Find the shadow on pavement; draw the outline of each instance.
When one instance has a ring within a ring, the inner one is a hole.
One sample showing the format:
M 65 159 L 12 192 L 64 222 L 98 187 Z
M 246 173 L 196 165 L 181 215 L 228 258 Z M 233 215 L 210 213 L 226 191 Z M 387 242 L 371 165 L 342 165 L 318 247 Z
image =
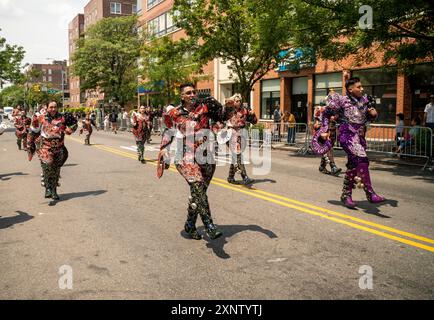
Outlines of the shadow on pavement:
M 78 164 L 66 164 L 62 167 L 69 167 L 78 166 Z
M 270 230 L 266 229 L 256 225 L 218 225 L 219 230 L 224 234 L 221 237 L 215 240 L 211 240 L 206 234 L 203 226 L 199 227 L 198 228 L 199 233 L 203 235 L 203 239 L 207 242 L 207 248 L 211 248 L 217 257 L 224 259 L 229 259 L 231 256 L 224 251 L 224 245 L 228 243 L 227 239 L 238 233 L 245 231 L 253 231 L 262 233 L 266 235 L 272 239 L 277 238 L 276 234 Z M 181 232 L 181 236 L 192 241 L 197 241 L 190 238 L 184 230 Z
M 276 180 L 272 179 L 255 179 L 251 178 L 254 180 L 250 183 L 245 185 L 245 187 L 251 189 L 255 184 L 267 182 L 272 183 L 276 183 Z M 237 184 L 244 185 L 242 181 L 241 181 Z
M 107 190 L 98 190 L 94 191 L 80 192 L 75 193 L 71 193 L 63 194 L 59 193 L 60 200 L 54 200 L 50 201 L 49 206 L 53 206 L 57 203 L 59 202 L 71 200 L 71 199 L 84 197 L 89 196 L 97 196 L 103 194 L 107 192 Z
M 21 176 L 28 175 L 27 173 L 19 172 L 13 172 L 15 173 L 1 174 L 0 175 L 0 180 L 4 180 L 4 181 L 12 179 L 9 177 L 11 176 Z
M 14 225 L 15 224 L 17 224 L 25 222 L 34 218 L 34 216 L 32 216 L 24 212 L 20 211 L 16 211 L 17 215 L 13 217 L 8 217 L 2 218 L 0 215 L 0 229 L 5 229 L 10 227 Z
M 354 211 L 363 210 L 363 212 L 369 214 L 377 216 L 381 218 L 392 218 L 389 216 L 381 214 L 379 207 L 383 206 L 388 205 L 392 207 L 398 207 L 398 201 L 396 200 L 390 199 L 386 199 L 386 201 L 377 204 L 373 204 L 366 200 L 362 201 L 355 201 L 357 206 L 356 208 L 351 211 Z M 333 200 L 329 200 L 328 203 L 346 208 L 341 201 Z

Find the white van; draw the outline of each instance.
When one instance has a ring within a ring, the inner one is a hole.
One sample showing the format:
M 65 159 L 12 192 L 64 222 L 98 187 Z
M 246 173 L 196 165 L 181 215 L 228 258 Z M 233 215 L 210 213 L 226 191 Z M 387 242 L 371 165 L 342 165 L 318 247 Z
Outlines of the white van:
M 5 114 L 4 118 L 8 117 L 7 118 L 11 121 L 13 120 L 12 117 L 13 107 L 5 107 L 3 108 L 4 112 L 4 116 Z

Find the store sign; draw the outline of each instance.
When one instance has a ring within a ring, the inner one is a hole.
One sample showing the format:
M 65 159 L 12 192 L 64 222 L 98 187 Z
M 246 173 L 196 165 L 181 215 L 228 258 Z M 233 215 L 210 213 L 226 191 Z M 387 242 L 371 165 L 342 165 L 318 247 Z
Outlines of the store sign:
M 316 63 L 314 50 L 310 49 L 292 48 L 291 49 L 283 50 L 279 53 L 279 57 L 281 60 L 276 71 L 279 72 L 289 71 L 296 72 L 300 70 L 300 69 L 314 67 Z

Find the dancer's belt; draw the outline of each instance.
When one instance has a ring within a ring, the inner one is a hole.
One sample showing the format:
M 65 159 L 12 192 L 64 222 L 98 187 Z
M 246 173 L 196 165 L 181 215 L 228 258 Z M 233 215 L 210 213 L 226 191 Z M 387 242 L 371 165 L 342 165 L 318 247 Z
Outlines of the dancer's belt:
M 52 148 L 57 148 L 62 146 L 63 144 L 63 142 L 61 138 L 44 138 L 44 144 L 51 147 Z

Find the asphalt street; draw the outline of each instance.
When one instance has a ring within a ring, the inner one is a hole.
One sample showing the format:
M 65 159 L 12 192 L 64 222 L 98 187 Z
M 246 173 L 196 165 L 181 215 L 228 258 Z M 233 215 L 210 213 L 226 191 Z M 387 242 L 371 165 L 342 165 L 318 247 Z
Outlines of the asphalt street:
M 156 177 L 155 159 L 161 137 L 155 135 L 145 154 L 149 161 L 145 164 L 138 163 L 132 133 L 95 132 L 91 139 L 92 146 L 84 146 L 84 137 L 76 133 L 65 140 L 70 156 L 61 173 L 60 201 L 44 199 L 44 190 L 40 185 L 40 166 L 37 157 L 29 163 L 25 152 L 17 150 L 14 133 L 9 130 L 0 139 L 0 299 L 434 299 L 434 175 L 419 168 L 371 163 L 372 180 L 376 191 L 388 198 L 386 202 L 378 205 L 370 204 L 360 189 L 354 190 L 354 199 L 358 204 L 358 210 L 346 209 L 339 201 L 343 178 L 318 173 L 319 158 L 286 151 L 271 151 L 271 171 L 265 175 L 253 175 L 253 159 L 247 167 L 254 184 L 249 187 L 227 184 L 226 179 L 229 168 L 225 156 L 220 156 L 215 176 L 208 192 L 213 218 L 225 236 L 213 241 L 206 236 L 200 241 L 188 239 L 183 230 L 189 192 L 187 184 L 172 166 L 159 181 Z M 345 157 L 339 153 L 336 163 L 344 169 Z M 198 218 L 199 232 L 204 233 L 202 224 Z M 63 283 L 65 275 L 72 275 Z M 71 284 L 66 289 L 61 283 Z

